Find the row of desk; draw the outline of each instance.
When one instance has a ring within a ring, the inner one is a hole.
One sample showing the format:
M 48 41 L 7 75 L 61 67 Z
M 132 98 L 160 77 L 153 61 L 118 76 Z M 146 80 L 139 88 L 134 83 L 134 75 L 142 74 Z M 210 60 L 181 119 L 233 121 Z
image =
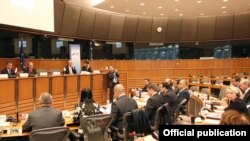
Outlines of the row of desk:
M 107 74 L 95 74 L 91 75 L 66 75 L 56 76 L 38 77 L 20 78 L 0 79 L 0 114 L 13 115 L 17 112 L 21 115 L 23 113 L 28 113 L 34 110 L 39 107 L 39 98 L 40 94 L 44 92 L 48 92 L 52 94 L 53 98 L 53 107 L 58 108 L 64 110 L 64 109 L 71 110 L 75 109 L 75 106 L 78 102 L 79 97 L 80 93 L 83 88 L 91 88 L 93 93 L 93 99 L 99 104 L 106 104 L 106 100 L 108 96 L 107 94 L 108 90 L 107 81 Z

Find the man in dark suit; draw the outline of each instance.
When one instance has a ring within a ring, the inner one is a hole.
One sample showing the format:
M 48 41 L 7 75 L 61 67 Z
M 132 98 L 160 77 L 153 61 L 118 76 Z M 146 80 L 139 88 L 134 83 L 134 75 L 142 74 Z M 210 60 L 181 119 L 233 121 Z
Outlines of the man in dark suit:
M 148 92 L 147 91 L 147 87 L 150 83 L 151 85 L 150 79 L 149 78 L 145 78 L 144 80 L 144 84 L 145 84 L 143 88 L 142 87 L 142 91 Z
M 88 61 L 84 61 L 84 64 L 82 68 L 81 67 L 81 71 L 86 71 L 92 73 L 92 68 L 90 66 Z
M 108 85 L 109 83 L 109 92 L 110 90 L 109 95 L 109 100 L 111 104 L 113 101 L 114 92 L 113 90 L 115 85 L 118 84 L 119 84 L 119 75 L 117 71 L 118 70 L 116 70 L 111 66 L 109 66 L 107 76 L 109 81 Z
M 157 110 L 162 104 L 161 100 L 161 96 L 158 93 L 158 87 L 152 83 L 147 86 L 148 95 L 151 97 L 147 100 L 147 102 L 145 107 L 145 111 L 147 115 L 149 122 L 151 122 L 152 126 L 154 123 L 154 118 Z
M 60 110 L 52 108 L 51 106 L 52 102 L 52 96 L 48 93 L 42 93 L 39 99 L 40 99 L 40 102 L 41 108 L 29 114 L 27 121 L 24 123 L 23 128 L 25 130 L 33 130 L 45 128 L 60 126 L 63 126 L 65 122 L 63 116 L 62 118 L 62 113 Z
M 28 65 L 28 67 L 24 69 L 24 73 L 28 73 L 30 77 L 35 76 L 37 73 L 36 68 L 35 70 L 33 62 L 29 62 Z
M 114 92 L 116 100 L 117 99 L 113 104 L 112 102 L 111 108 L 112 120 L 113 118 L 111 125 L 117 127 L 119 129 L 121 129 L 122 125 L 122 118 L 124 114 L 138 108 L 138 106 L 135 100 L 126 96 L 125 91 L 125 89 L 123 85 L 122 84 L 117 84 L 114 88 Z
M 68 65 L 64 67 L 63 72 L 64 70 L 64 74 L 76 74 L 77 72 L 74 66 L 72 61 L 70 59 L 68 62 Z
M 240 88 L 243 92 L 244 93 L 243 96 L 243 101 L 245 104 L 249 104 L 250 102 L 250 81 L 248 80 L 242 80 L 242 82 L 240 84 Z
M 11 62 L 7 62 L 6 65 L 6 67 L 5 68 L 1 70 L 1 74 L 8 74 L 9 77 L 16 77 L 16 73 L 17 69 L 15 70 L 12 69 L 12 63 Z
M 176 105 L 178 106 L 184 99 L 186 99 L 186 103 L 185 101 L 184 106 L 188 103 L 190 96 L 188 89 L 188 85 L 186 80 L 185 79 L 181 79 L 177 85 L 178 85 L 178 89 L 180 90 L 178 94 L 177 95 L 177 101 Z M 180 110 L 180 112 L 185 113 L 185 107 L 182 107 Z

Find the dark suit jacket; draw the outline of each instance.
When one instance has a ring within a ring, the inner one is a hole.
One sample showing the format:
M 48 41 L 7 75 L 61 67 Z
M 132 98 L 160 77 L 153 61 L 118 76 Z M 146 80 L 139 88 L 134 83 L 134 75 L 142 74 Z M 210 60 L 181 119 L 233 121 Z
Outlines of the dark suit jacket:
M 1 74 L 15 75 L 16 75 L 15 71 L 12 69 L 11 68 L 10 73 L 8 73 L 7 68 L 5 68 L 1 70 Z
M 117 84 L 119 84 L 119 74 L 116 72 L 108 72 L 107 76 L 109 81 L 109 88 L 111 88 L 115 86 Z M 115 74 L 118 80 L 118 82 L 116 83 L 113 82 L 114 76 Z
M 69 65 L 65 66 L 66 71 L 65 69 L 64 74 L 69 74 L 70 73 L 69 70 L 69 66 L 67 66 Z M 77 72 L 74 66 L 72 69 L 73 74 L 76 74 Z
M 184 89 L 177 94 L 177 105 L 180 104 L 183 99 L 187 99 L 186 103 L 185 101 L 185 106 L 188 102 L 190 97 L 190 95 L 187 88 L 185 89 Z
M 29 68 L 28 66 L 25 70 L 24 68 L 24 73 L 29 73 L 29 75 L 33 75 L 37 74 L 37 72 L 35 68 L 33 68 L 31 72 L 29 72 Z
M 237 97 L 235 101 L 230 101 L 230 102 L 228 106 L 228 107 L 225 108 L 225 111 L 231 109 L 239 111 L 239 112 L 249 114 L 248 111 L 247 107 L 246 106 L 246 105 L 242 99 L 238 98 Z
M 157 93 L 155 94 L 147 100 L 146 106 L 145 107 L 145 111 L 147 115 L 149 121 L 153 124 L 154 122 L 154 117 L 157 110 L 162 104 L 161 101 L 161 96 Z
M 52 108 L 53 107 L 47 106 L 45 106 L 29 114 L 27 121 L 24 123 L 23 128 L 25 130 L 34 130 L 39 129 L 46 128 L 50 127 L 63 126 L 65 122 L 64 123 L 64 118 L 62 116 L 62 112 L 60 110 Z
M 131 110 L 133 109 L 137 109 L 138 107 L 138 106 L 135 100 L 126 96 L 127 95 L 122 95 L 124 96 L 119 97 L 116 101 L 112 103 L 111 110 L 112 117 L 112 121 L 111 125 L 119 128 L 120 130 L 122 126 L 122 118 L 125 113 L 133 111 Z
M 250 102 L 250 88 L 246 94 L 245 94 L 243 98 L 243 102 L 246 104 L 249 104 Z
M 169 103 L 170 107 L 173 109 L 176 105 L 177 97 L 173 90 L 168 90 L 166 93 L 162 93 L 160 94 L 161 98 L 162 104 Z
M 81 71 L 87 71 L 91 73 L 92 72 L 92 68 L 90 67 L 88 68 L 84 66 L 81 68 Z

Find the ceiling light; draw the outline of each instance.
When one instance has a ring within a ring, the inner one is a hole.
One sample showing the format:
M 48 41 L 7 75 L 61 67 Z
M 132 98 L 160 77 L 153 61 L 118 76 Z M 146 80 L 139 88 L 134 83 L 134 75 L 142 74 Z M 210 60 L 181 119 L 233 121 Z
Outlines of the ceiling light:
M 179 0 L 175 0 L 175 2 L 179 2 Z
M 199 4 L 203 2 L 200 0 L 196 2 Z
M 115 6 L 111 6 L 109 7 L 113 9 L 114 7 Z
M 128 12 L 131 10 L 128 9 L 124 11 Z
M 145 13 L 147 12 L 142 12 L 143 15 L 147 14 Z
M 158 9 L 162 9 L 163 7 L 162 6 L 158 6 Z
M 225 14 L 228 12 L 224 11 L 221 13 Z
M 180 12 L 179 16 L 183 16 L 182 12 L 181 14 Z
M 180 9 L 175 9 L 175 12 L 178 12 L 179 10 Z
M 223 2 L 228 2 L 228 0 L 223 0 Z
M 140 3 L 140 6 L 144 6 L 145 4 L 144 3 Z
M 200 16 L 203 16 L 204 14 L 205 13 L 200 13 Z
M 91 0 L 90 3 L 92 6 L 95 6 L 104 2 L 106 0 Z
M 225 6 L 220 7 L 223 9 L 224 9 L 227 7 Z
M 163 12 L 162 14 L 161 12 L 160 16 L 164 16 Z

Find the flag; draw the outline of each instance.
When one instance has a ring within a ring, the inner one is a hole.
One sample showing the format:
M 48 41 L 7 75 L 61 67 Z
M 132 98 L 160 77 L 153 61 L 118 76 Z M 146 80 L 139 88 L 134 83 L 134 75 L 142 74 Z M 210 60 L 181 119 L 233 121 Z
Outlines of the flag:
M 20 67 L 23 71 L 25 67 L 25 62 L 24 53 L 23 40 L 22 38 L 20 45 Z

